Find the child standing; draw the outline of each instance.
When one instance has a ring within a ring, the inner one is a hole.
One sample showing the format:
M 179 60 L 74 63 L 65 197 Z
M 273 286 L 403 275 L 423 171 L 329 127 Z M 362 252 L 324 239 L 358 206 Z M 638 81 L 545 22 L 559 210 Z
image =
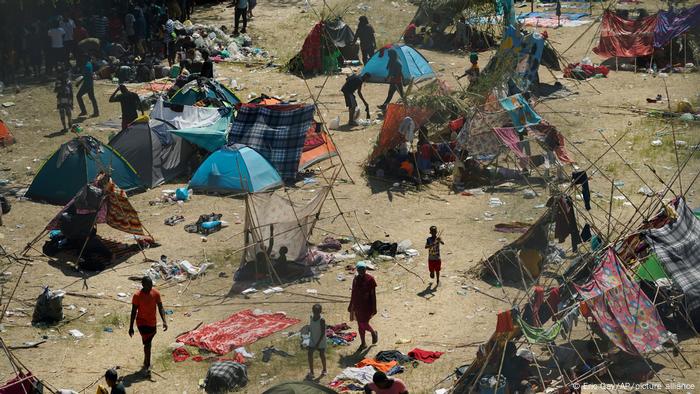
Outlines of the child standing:
M 429 230 L 431 236 L 427 238 L 425 248 L 428 249 L 428 265 L 431 279 L 437 277 L 437 285 L 439 285 L 440 281 L 441 262 L 440 251 L 440 245 L 444 243 L 438 235 L 436 226 L 431 226 Z
M 56 92 L 57 104 L 57 108 L 59 112 L 63 128 L 62 131 L 67 131 L 72 125 L 73 94 L 73 90 L 69 76 L 69 74 L 65 74 L 63 77 L 58 79 L 54 91 Z
M 325 350 L 327 345 L 326 329 L 326 325 L 325 321 L 321 315 L 322 311 L 322 307 L 319 303 L 312 306 L 312 315 L 309 322 L 310 330 L 310 341 L 308 351 L 309 372 L 306 379 L 310 380 L 314 378 L 313 356 L 315 351 L 319 352 L 323 370 L 322 371 L 320 377 L 327 375 Z

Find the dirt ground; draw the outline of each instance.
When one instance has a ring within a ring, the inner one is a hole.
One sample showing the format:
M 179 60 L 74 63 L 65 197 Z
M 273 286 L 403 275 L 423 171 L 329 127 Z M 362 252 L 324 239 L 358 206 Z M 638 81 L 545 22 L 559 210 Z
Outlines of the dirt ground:
M 327 323 L 334 324 L 346 321 L 350 282 L 335 279 L 345 268 L 341 263 L 316 280 L 287 287 L 283 293 L 266 296 L 259 293 L 246 298 L 228 294 L 239 262 L 236 250 L 242 246 L 241 225 L 234 219 L 244 214 L 243 200 L 199 195 L 183 205 L 148 205 L 165 190 L 184 185 L 186 179 L 130 197 L 144 224 L 163 246 L 144 252 L 150 260 L 162 255 L 199 264 L 207 260 L 215 264 L 207 276 L 190 282 L 158 284 L 168 315 L 170 329 L 155 336 L 153 381 L 144 380 L 136 373 L 142 362 L 141 341 L 127 336 L 129 299 L 116 296 L 138 290 L 139 285 L 128 277 L 141 275 L 149 265 L 142 254 L 87 279 L 68 264 L 36 258 L 28 265 L 2 324 L 2 339 L 9 345 L 46 339 L 37 349 L 15 350 L 16 357 L 54 388 L 94 391 L 92 385 L 108 367 L 119 366 L 131 393 L 189 393 L 199 391 L 198 383 L 205 375 L 208 363 L 173 363 L 168 347 L 178 334 L 246 308 L 285 312 L 306 322 L 314 303 L 322 302 Z M 313 242 L 332 234 L 355 235 L 382 240 L 409 240 L 420 250 L 431 224 L 443 230 L 443 281 L 436 292 L 426 295 L 423 291 L 428 286 L 427 259 L 423 254 L 405 265 L 420 275 L 420 279 L 391 262 L 380 263 L 374 274 L 378 282 L 378 314 L 372 322 L 380 334 L 380 341 L 368 354 L 393 348 L 406 352 L 415 347 L 446 352 L 438 362 L 409 370 L 401 376 L 413 393 L 428 393 L 451 384 L 448 374 L 475 357 L 476 344 L 486 340 L 494 330 L 497 312 L 508 307 L 517 290 L 494 288 L 463 273 L 517 236 L 493 232 L 493 224 L 516 220 L 533 222 L 540 215 L 549 191 L 536 185 L 537 199 L 523 199 L 523 187 L 506 185 L 476 197 L 451 193 L 448 183 L 436 182 L 417 191 L 362 177 L 362 164 L 372 147 L 380 125 L 332 133 L 350 174 L 342 173 L 333 191 L 351 229 L 340 219 L 320 221 Z M 588 168 L 592 160 L 608 177 L 625 182 L 620 191 L 636 206 L 645 199 L 636 192 L 645 182 L 656 191 L 663 186 L 645 165 L 649 165 L 666 181 L 678 168 L 669 126 L 618 107 L 664 108 L 666 104 L 646 104 L 645 97 L 670 94 L 672 107 L 680 98 L 698 100 L 700 74 L 673 74 L 665 79 L 615 70 L 607 78 L 581 82 L 560 80 L 577 95 L 540 104 L 535 110 L 566 135 L 568 148 L 580 168 Z M 10 187 L 27 186 L 45 158 L 72 136 L 58 132 L 60 124 L 50 83 L 35 83 L 5 90 L 0 102 L 14 101 L 17 105 L 0 110 L 18 142 L 9 148 L 0 148 L 0 179 L 10 179 Z M 339 115 L 345 121 L 344 103 L 339 90 L 345 76 L 317 77 L 304 81 L 275 69 L 218 64 L 217 73 L 245 85 L 239 95 L 243 100 L 260 93 L 304 100 L 321 92 L 322 115 L 327 121 Z M 317 16 L 301 12 L 302 1 L 269 1 L 260 1 L 249 29 L 256 45 L 270 50 L 282 64 L 298 49 Z M 257 354 L 249 369 L 250 384 L 242 392 L 259 393 L 275 383 L 304 378 L 306 371 L 305 353 L 299 350 L 298 337 L 287 338 L 287 334 L 300 328 L 301 324 L 256 342 L 247 348 Z M 0 229 L 0 244 L 10 252 L 19 252 L 60 209 L 56 206 L 12 200 L 13 208 Z M 378 45 L 396 40 L 416 9 L 403 1 L 369 0 L 369 17 L 378 33 Z M 74 305 L 61 325 L 43 330 L 30 325 L 34 301 L 45 285 L 69 291 L 63 306 Z M 560 53 L 581 37 L 563 56 L 574 62 L 588 55 L 595 62 L 601 61 L 589 50 L 597 25 L 547 30 L 551 41 Z M 207 212 L 220 212 L 231 225 L 202 242 L 199 236 L 186 233 L 181 226 L 164 226 L 163 219 L 181 213 L 188 223 Z M 101 117 L 83 121 L 86 132 L 106 142 L 113 130 L 96 125 L 109 119 L 118 120 L 118 106 L 106 102 L 115 85 L 100 80 L 96 85 Z M 683 374 L 667 366 L 660 375 L 669 382 L 700 384 L 700 342 L 692 338 L 681 345 L 694 369 L 684 368 Z M 468 62 L 463 54 L 421 50 L 441 78 L 456 87 L 454 75 L 461 73 Z M 591 212 L 593 222 L 606 229 L 611 183 L 597 171 L 589 171 L 594 202 L 600 205 Z M 321 381 L 327 384 L 340 370 L 359 361 L 355 344 L 330 350 L 329 376 Z M 697 153 L 672 189 L 684 188 L 690 207 L 700 207 L 697 184 L 690 186 L 700 169 Z M 222 4 L 198 8 L 193 21 L 232 26 L 233 10 Z M 673 131 L 688 144 L 678 149 L 678 161 L 683 163 L 700 139 L 697 126 L 675 122 Z M 4 268 L 3 307 L 23 268 L 14 264 Z M 261 349 L 271 345 L 294 353 L 293 359 L 274 357 L 268 364 L 261 362 Z M 369 85 L 364 90 L 372 108 L 384 100 L 386 85 Z M 633 207 L 614 200 L 611 216 L 624 223 L 635 212 Z M 356 2 L 332 2 L 349 11 L 345 19 L 353 26 L 360 13 Z M 100 234 L 126 242 L 125 235 L 101 226 Z M 339 210 L 330 199 L 324 206 L 322 217 L 334 216 Z M 541 80 L 551 83 L 562 74 L 540 69 Z M 461 289 L 466 284 L 475 285 L 493 297 Z M 506 203 L 502 207 L 488 207 L 489 197 L 498 197 Z M 67 332 L 79 328 L 87 337 L 75 341 Z M 301 196 L 319 185 L 307 185 L 292 192 Z M 654 12 L 659 4 L 643 0 L 641 5 Z M 616 153 L 608 150 L 608 143 L 619 140 Z M 650 146 L 659 131 L 662 147 Z M 3 379 L 12 373 L 8 365 L 2 365 Z M 485 220 L 484 211 L 493 212 L 493 221 Z M 483 65 L 492 52 L 481 54 Z M 310 3 L 320 8 L 319 0 Z

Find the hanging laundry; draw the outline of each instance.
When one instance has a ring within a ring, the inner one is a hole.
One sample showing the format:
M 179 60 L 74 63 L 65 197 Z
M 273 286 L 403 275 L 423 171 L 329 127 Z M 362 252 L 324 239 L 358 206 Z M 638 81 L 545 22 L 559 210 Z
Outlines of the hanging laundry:
M 555 235 L 560 243 L 562 243 L 571 235 L 572 251 L 576 252 L 578 246 L 581 242 L 575 215 L 575 210 L 571 198 L 567 196 L 562 196 L 560 197 L 551 197 L 546 205 L 549 207 L 553 207 L 555 219 Z
M 587 222 L 587 224 L 585 224 L 581 231 L 580 235 L 581 239 L 583 242 L 587 242 L 591 240 L 592 235 L 590 226 Z
M 584 170 L 579 172 L 572 172 L 572 183 L 582 186 L 582 194 L 586 210 L 591 210 L 590 199 L 591 198 L 587 174 Z
M 509 333 L 515 331 L 513 320 L 513 310 L 507 310 L 509 311 L 500 312 L 497 316 L 496 333 Z
M 557 322 L 547 329 L 539 327 L 535 327 L 528 324 L 520 318 L 518 318 L 517 321 L 521 329 L 523 334 L 529 342 L 534 343 L 546 343 L 554 341 L 559 334 L 561 327 L 561 323 Z
M 526 99 L 520 94 L 515 94 L 515 95 L 498 100 L 503 109 L 507 111 L 515 128 L 521 133 L 524 132 L 526 126 L 532 126 L 541 123 L 541 118 L 530 106 Z
M 498 128 L 493 128 L 493 131 L 498 137 L 518 158 L 523 159 L 527 159 L 527 156 L 523 149 L 521 145 L 521 140 L 517 133 L 515 128 L 509 127 L 504 127 Z
M 572 331 L 573 327 L 577 326 L 579 317 L 581 315 L 579 307 L 574 307 L 559 320 L 561 324 L 562 329 L 561 329 L 560 333 L 563 339 L 566 339 L 569 333 Z

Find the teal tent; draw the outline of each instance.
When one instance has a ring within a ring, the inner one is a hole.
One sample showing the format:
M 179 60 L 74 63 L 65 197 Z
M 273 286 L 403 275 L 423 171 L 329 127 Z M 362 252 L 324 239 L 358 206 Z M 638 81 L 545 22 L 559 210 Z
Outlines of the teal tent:
M 380 49 L 370 58 L 362 70 L 360 76 L 369 73 L 371 76 L 368 82 L 379 83 L 388 83 L 388 70 L 387 68 L 389 56 L 388 52 L 391 50 L 397 51 L 398 58 L 402 65 L 402 71 L 404 84 L 434 78 L 435 74 L 425 57 L 415 49 L 407 45 L 402 45 L 394 44 Z
M 30 199 L 59 205 L 63 205 L 69 202 L 83 186 L 93 181 L 100 171 L 109 173 L 113 181 L 123 190 L 127 192 L 142 188 L 141 181 L 133 168 L 118 152 L 94 138 L 89 136 L 81 136 L 64 143 L 42 166 L 34 178 L 25 196 Z
M 232 111 L 215 122 L 207 126 L 169 130 L 169 132 L 182 138 L 189 142 L 198 146 L 210 152 L 214 152 L 228 143 L 228 134 L 231 127 L 232 115 Z
M 289 382 L 280 384 L 270 388 L 262 393 L 264 394 L 332 394 L 337 392 L 327 387 L 321 385 L 312 381 L 303 381 L 301 382 Z
M 257 192 L 273 189 L 283 184 L 281 177 L 272 164 L 255 150 L 245 145 L 233 144 L 224 147 L 213 153 L 202 163 L 193 176 L 189 184 L 190 188 L 196 192 L 226 193 Z
M 207 99 L 221 102 L 221 104 L 232 107 L 242 102 L 232 91 L 222 84 L 214 80 L 203 78 L 198 78 L 187 83 L 170 97 L 169 102 L 174 104 L 189 105 L 193 105 L 199 101 Z

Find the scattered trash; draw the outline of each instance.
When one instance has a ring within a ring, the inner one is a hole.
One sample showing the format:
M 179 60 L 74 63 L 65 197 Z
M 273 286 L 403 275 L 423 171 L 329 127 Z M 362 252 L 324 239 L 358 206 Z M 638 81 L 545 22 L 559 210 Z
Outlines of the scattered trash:
M 397 344 L 406 344 L 411 343 L 412 340 L 409 338 L 400 338 L 394 343 Z
M 257 289 L 251 287 L 251 288 L 246 289 L 241 292 L 241 294 L 245 295 L 250 294 L 256 293 L 257 291 Z
M 504 203 L 500 198 L 496 197 L 493 197 L 489 199 L 489 206 L 492 207 L 497 207 L 505 205 L 505 201 Z
M 676 142 L 676 146 L 682 147 L 687 145 L 687 142 L 682 140 L 677 140 Z
M 656 139 L 651 142 L 651 144 L 652 146 L 657 147 L 662 145 L 662 141 L 660 139 Z
M 14 102 L 6 102 L 2 103 L 2 105 L 5 109 L 6 108 L 12 107 L 16 105 Z
M 619 187 L 623 187 L 624 185 L 624 181 L 620 180 L 614 180 L 613 182 L 614 186 Z
M 263 291 L 263 294 L 268 295 L 272 294 L 277 293 L 283 292 L 284 289 L 280 287 L 272 287 Z
M 396 291 L 400 290 L 402 287 L 401 285 L 394 287 L 393 290 Z
M 537 195 L 537 194 L 534 190 L 530 189 L 528 189 L 523 192 L 523 198 L 528 199 L 532 199 L 536 197 Z
M 306 289 L 306 293 L 311 294 L 317 294 L 318 292 L 318 290 L 314 289 Z
M 120 298 L 124 298 L 128 296 L 126 293 L 120 292 L 121 293 L 117 293 L 117 296 Z
M 338 273 L 336 277 L 337 280 L 340 281 L 345 281 L 346 279 L 344 274 L 340 273 Z
M 113 333 L 113 328 L 111 327 L 104 327 L 102 332 Z
M 80 331 L 76 329 L 72 329 L 68 331 L 70 335 L 76 339 L 80 339 L 85 337 L 85 335 Z
M 685 121 L 692 121 L 695 119 L 693 115 L 694 114 L 688 113 L 683 113 L 679 118 L 680 120 Z
M 639 194 L 641 194 L 650 197 L 654 195 L 654 191 L 650 189 L 650 188 L 646 186 L 642 186 L 637 192 Z

